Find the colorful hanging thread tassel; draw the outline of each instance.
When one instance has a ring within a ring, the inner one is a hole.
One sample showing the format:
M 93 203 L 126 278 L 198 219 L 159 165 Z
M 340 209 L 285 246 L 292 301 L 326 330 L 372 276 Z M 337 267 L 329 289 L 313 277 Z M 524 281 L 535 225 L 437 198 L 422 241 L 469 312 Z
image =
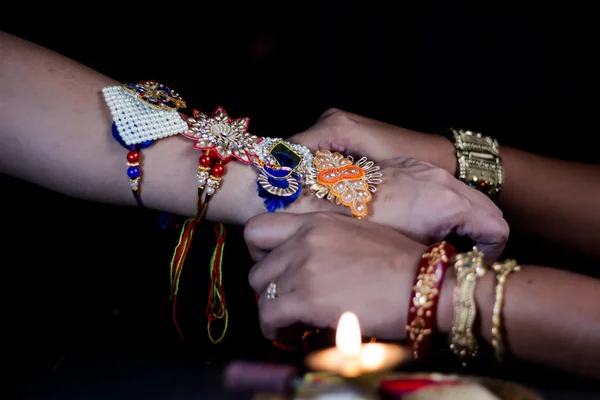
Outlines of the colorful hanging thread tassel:
M 228 326 L 228 314 L 223 284 L 222 267 L 224 250 L 226 235 L 226 231 L 224 225 L 220 223 L 215 223 L 214 228 L 217 240 L 213 254 L 210 263 L 210 284 L 206 314 L 208 320 L 207 329 L 209 338 L 213 344 L 217 344 L 222 341 L 226 333 Z M 217 329 L 212 324 L 217 321 L 222 321 L 221 333 L 217 336 L 212 332 Z
M 197 211 L 196 216 L 188 219 L 183 225 L 179 241 L 176 247 L 172 258 L 170 267 L 171 273 L 171 286 L 173 306 L 173 318 L 174 324 L 182 341 L 184 341 L 183 334 L 177 321 L 176 302 L 182 270 L 195 232 L 198 225 L 204 220 L 209 202 L 220 186 L 222 176 L 226 171 L 221 161 L 215 162 L 207 150 L 199 159 L 199 163 L 197 175 L 198 180 Z M 224 245 L 225 229 L 221 224 L 223 233 L 222 243 L 220 249 L 218 240 L 215 255 L 218 249 L 220 255 L 218 265 L 219 272 L 222 256 L 222 248 Z M 206 193 L 206 198 L 203 200 L 204 193 Z M 216 262 L 211 261 L 211 266 Z
M 225 173 L 225 164 L 234 159 L 250 165 L 255 155 L 255 144 L 260 142 L 263 138 L 247 133 L 249 118 L 231 119 L 223 108 L 218 107 L 211 117 L 194 109 L 194 117 L 184 117 L 189 128 L 182 135 L 195 141 L 194 148 L 204 153 L 199 159 L 199 164 L 197 173 L 200 203 L 201 190 L 205 192 L 204 208 L 220 186 L 222 177 Z M 208 321 L 207 328 L 209 338 L 213 344 L 220 343 L 224 338 L 228 325 L 228 314 L 222 280 L 222 270 L 223 256 L 226 234 L 225 226 L 219 223 L 214 226 L 216 237 L 216 243 L 210 263 L 210 283 L 206 313 Z M 181 270 L 186 253 L 182 252 L 174 257 L 175 263 Z M 222 325 L 220 333 L 216 334 L 217 329 L 214 325 L 218 320 Z M 202 217 L 198 216 L 196 224 L 200 223 Z
M 193 217 L 186 220 L 183 225 L 177 246 L 176 247 L 171 261 L 170 268 L 171 295 L 172 305 L 172 318 L 177 331 L 182 341 L 185 341 L 177 319 L 177 297 L 179 290 L 179 285 L 184 263 L 188 252 L 191 247 L 191 242 L 197 226 L 207 209 L 207 202 L 198 204 L 199 209 L 197 213 L 199 217 Z

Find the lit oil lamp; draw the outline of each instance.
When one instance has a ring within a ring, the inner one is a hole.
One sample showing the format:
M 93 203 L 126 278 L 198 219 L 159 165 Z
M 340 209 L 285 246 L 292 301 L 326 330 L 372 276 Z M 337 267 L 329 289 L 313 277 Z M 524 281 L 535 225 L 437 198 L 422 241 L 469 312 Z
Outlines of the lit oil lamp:
M 309 354 L 306 359 L 306 366 L 312 370 L 332 373 L 347 378 L 356 378 L 368 374 L 380 373 L 390 371 L 408 358 L 408 354 L 402 347 L 393 344 L 375 343 L 363 343 L 359 323 L 356 315 L 351 312 L 346 312 L 340 317 L 336 333 L 336 346 Z

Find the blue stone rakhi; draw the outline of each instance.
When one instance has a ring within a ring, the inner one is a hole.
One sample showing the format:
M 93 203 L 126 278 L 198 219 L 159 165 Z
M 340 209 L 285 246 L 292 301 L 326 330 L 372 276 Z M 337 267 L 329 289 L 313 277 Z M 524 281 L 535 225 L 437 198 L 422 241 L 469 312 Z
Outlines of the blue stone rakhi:
M 266 138 L 255 146 L 258 159 L 254 161 L 254 165 L 258 168 L 259 174 L 257 181 L 258 194 L 264 201 L 267 211 L 272 212 L 285 207 L 297 200 L 301 194 L 302 182 L 312 161 L 313 157 L 309 149 L 304 146 L 284 141 L 278 138 Z
M 187 107 L 185 103 L 178 94 L 167 87 L 154 81 L 143 81 L 136 84 L 127 84 L 120 86 L 105 87 L 102 92 L 107 105 L 111 112 L 113 120 L 112 127 L 112 134 L 116 141 L 129 151 L 127 155 L 127 174 L 132 192 L 138 205 L 143 207 L 140 195 L 140 189 L 141 171 L 140 167 L 141 155 L 140 150 L 149 146 L 156 140 L 182 133 L 187 129 L 187 124 L 176 110 Z

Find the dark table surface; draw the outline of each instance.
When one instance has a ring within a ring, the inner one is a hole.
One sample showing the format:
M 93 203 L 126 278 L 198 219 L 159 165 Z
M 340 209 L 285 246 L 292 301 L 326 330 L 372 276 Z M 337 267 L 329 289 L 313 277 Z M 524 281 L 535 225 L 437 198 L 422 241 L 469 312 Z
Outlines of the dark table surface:
M 225 391 L 222 384 L 223 363 L 205 362 L 195 360 L 169 359 L 165 357 L 153 357 L 124 358 L 99 356 L 93 357 L 66 357 L 61 364 L 45 377 L 30 391 L 28 398 L 37 400 L 42 399 L 149 399 L 223 399 L 236 400 L 251 399 L 251 393 Z M 600 399 L 600 390 L 594 383 L 565 379 L 559 379 L 549 376 L 538 376 L 534 378 L 538 372 L 532 370 L 532 378 L 534 382 L 526 384 L 540 393 L 548 400 L 571 399 Z

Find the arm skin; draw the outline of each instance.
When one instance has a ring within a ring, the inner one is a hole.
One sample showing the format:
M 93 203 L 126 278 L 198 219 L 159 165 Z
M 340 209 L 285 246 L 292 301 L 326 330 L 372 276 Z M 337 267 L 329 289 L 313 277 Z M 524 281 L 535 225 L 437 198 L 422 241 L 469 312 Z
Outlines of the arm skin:
M 102 97 L 101 88 L 119 83 L 67 58 L 39 46 L 0 31 L 0 171 L 47 188 L 78 198 L 122 205 L 135 205 L 126 174 L 126 151 L 111 137 L 111 114 Z M 171 137 L 159 141 L 142 151 L 142 177 L 141 187 L 142 199 L 147 207 L 189 216 L 195 215 L 197 185 L 195 174 L 201 152 L 193 149 L 191 140 L 180 137 Z M 256 173 L 253 167 L 230 161 L 220 189 L 215 195 L 208 210 L 207 219 L 228 223 L 243 224 L 252 216 L 265 211 L 261 200 L 256 193 Z M 293 210 L 300 212 L 304 206 L 313 208 L 327 207 L 326 202 L 317 202 L 308 198 L 294 204 Z
M 536 236 L 564 247 L 600 259 L 600 248 L 598 240 L 600 236 L 600 212 L 598 208 L 598 199 L 600 199 L 600 166 L 554 159 L 533 154 L 509 147 L 501 146 L 500 151 L 505 172 L 505 184 L 498 200 L 499 205 L 513 230 Z M 450 162 L 456 160 L 453 144 L 446 144 L 447 166 L 453 165 L 451 173 L 455 174 L 456 164 Z
M 512 148 L 501 146 L 500 153 L 505 171 L 505 183 L 498 201 L 512 230 L 536 236 L 566 248 L 600 259 L 600 247 L 597 242 L 600 237 L 600 210 L 597 205 L 600 197 L 600 166 L 558 160 L 529 153 Z M 362 154 L 378 161 L 389 159 L 400 156 L 408 156 L 427 161 L 456 175 L 457 163 L 455 150 L 451 141 L 442 136 L 417 132 L 339 110 L 333 109 L 323 115 L 322 120 L 332 119 L 327 138 L 310 130 L 302 134 L 305 145 L 312 146 L 316 145 L 333 147 L 343 152 Z
M 557 269 L 537 266 L 522 266 L 522 270 L 510 274 L 505 285 L 503 313 L 504 342 L 512 355 L 520 359 L 593 378 L 600 379 L 600 309 L 598 305 L 600 301 L 600 280 Z M 495 300 L 495 277 L 489 272 L 478 281 L 476 288 L 476 300 L 479 314 L 477 331 L 491 344 L 492 312 Z M 442 289 L 437 319 L 438 327 L 442 332 L 447 333 L 451 330 L 453 313 L 452 296 L 455 282 L 454 277 L 447 277 Z

